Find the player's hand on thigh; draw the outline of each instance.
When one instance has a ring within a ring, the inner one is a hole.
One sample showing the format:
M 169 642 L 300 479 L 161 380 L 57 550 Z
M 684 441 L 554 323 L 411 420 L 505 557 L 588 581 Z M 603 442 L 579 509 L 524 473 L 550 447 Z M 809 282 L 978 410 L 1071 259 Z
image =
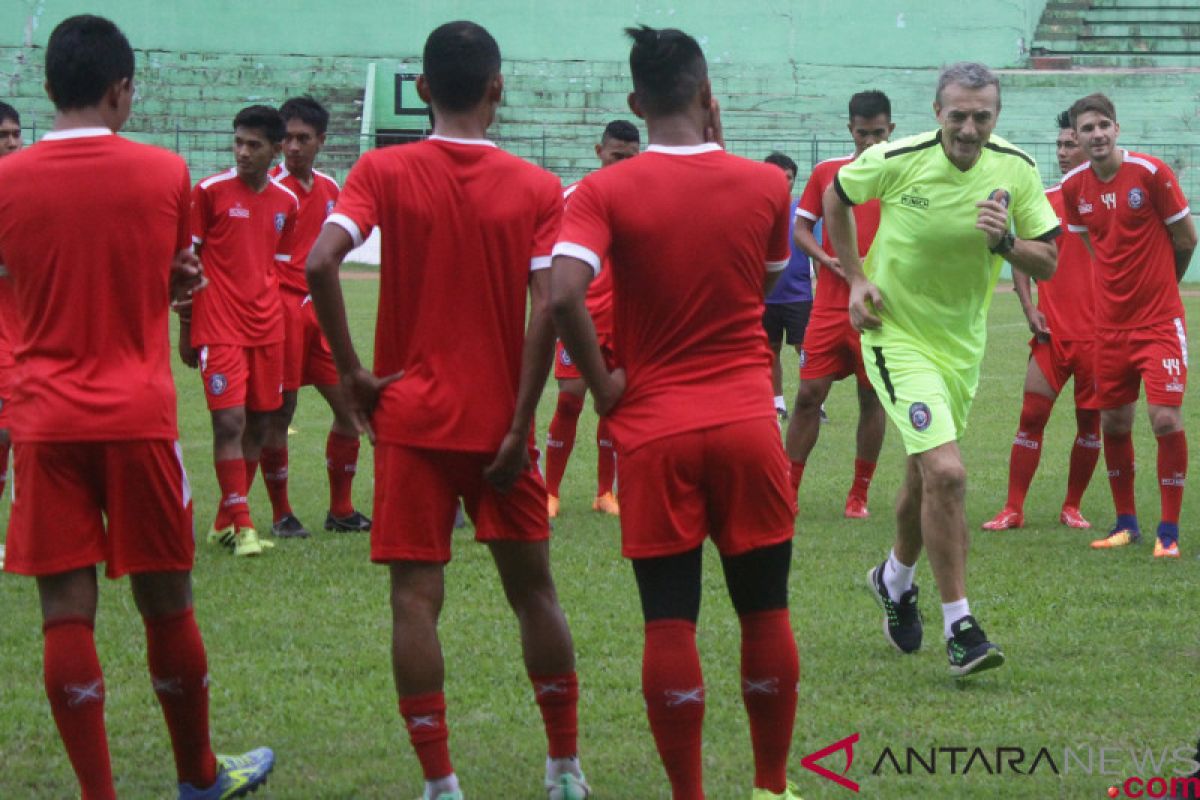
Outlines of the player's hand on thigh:
M 1028 321 L 1031 332 L 1036 336 L 1039 341 L 1048 341 L 1051 333 L 1046 316 L 1040 310 L 1032 309 L 1028 315 Z
M 527 437 L 517 432 L 509 431 L 503 440 L 494 460 L 484 469 L 484 478 L 503 494 L 509 491 L 522 473 L 529 469 L 530 464 Z
M 601 386 L 593 387 L 594 403 L 595 410 L 599 416 L 604 416 L 610 413 L 618 403 L 626 388 L 626 374 L 624 368 L 618 368 L 608 375 L 608 380 Z
M 878 314 L 884 308 L 884 298 L 877 286 L 867 280 L 863 279 L 852 282 L 850 286 L 849 309 L 850 320 L 853 327 L 860 332 L 881 327 L 882 322 Z
M 199 363 L 199 355 L 197 349 L 193 347 L 186 337 L 181 336 L 178 345 L 178 350 L 181 361 L 187 366 L 193 369 L 197 368 Z
M 376 376 L 364 367 L 360 366 L 353 371 L 342 374 L 340 380 L 347 399 L 351 417 L 358 433 L 367 435 L 372 446 L 376 443 L 376 438 L 370 421 L 382 390 L 403 377 L 403 371 L 381 378 Z

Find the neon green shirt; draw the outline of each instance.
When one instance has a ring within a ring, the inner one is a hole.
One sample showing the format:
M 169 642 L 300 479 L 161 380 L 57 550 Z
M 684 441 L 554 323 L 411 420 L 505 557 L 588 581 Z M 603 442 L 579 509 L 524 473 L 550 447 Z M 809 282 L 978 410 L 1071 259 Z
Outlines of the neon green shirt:
M 881 222 L 865 263 L 865 273 L 883 294 L 882 328 L 862 333 L 862 348 L 900 343 L 914 346 L 943 368 L 968 372 L 979 369 L 986 343 L 986 316 L 1001 269 L 1002 257 L 989 253 L 985 233 L 975 228 L 978 211 L 975 204 L 1000 187 L 1011 193 L 1010 212 L 1018 238 L 1035 239 L 1058 229 L 1058 219 L 1046 198 L 1034 159 L 999 137 L 992 136 L 974 165 L 964 173 L 945 156 L 939 130 L 873 146 L 840 170 L 834 183 L 843 201 L 856 205 L 877 197 L 881 202 Z

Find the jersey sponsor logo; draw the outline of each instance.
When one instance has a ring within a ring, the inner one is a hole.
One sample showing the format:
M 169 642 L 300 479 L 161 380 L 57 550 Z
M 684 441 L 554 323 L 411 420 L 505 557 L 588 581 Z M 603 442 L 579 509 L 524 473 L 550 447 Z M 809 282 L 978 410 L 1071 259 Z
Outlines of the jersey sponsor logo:
M 1093 212 L 1094 208 L 1092 204 L 1088 202 L 1082 196 L 1078 203 L 1077 208 L 1079 215 L 1089 214 Z
M 274 219 L 275 228 L 277 232 L 282 232 L 286 221 L 286 214 L 281 212 L 275 214 Z
M 209 390 L 212 395 L 218 396 L 224 393 L 228 387 L 228 382 L 226 376 L 221 373 L 216 373 L 211 376 L 209 380 Z
M 1165 384 L 1164 389 L 1165 392 L 1183 394 L 1185 391 L 1185 386 L 1183 383 L 1176 381 Z
M 901 194 L 901 205 L 917 209 L 924 210 L 928 210 L 930 201 L 926 198 L 906 193 Z
M 932 421 L 931 411 L 927 404 L 921 402 L 917 402 L 910 405 L 909 412 L 910 421 L 916 431 L 922 432 L 928 429 Z
M 1117 204 L 1116 193 L 1114 192 L 1109 192 L 1100 194 L 1102 202 L 1107 209 L 1111 210 L 1115 210 Z
M 248 219 L 252 216 L 250 210 L 244 207 L 239 202 L 229 209 L 228 216 L 232 218 L 239 218 Z
M 1129 190 L 1127 197 L 1128 204 L 1131 209 L 1139 209 L 1144 205 L 1146 198 L 1145 192 L 1141 188 L 1135 187 Z
M 331 199 L 327 201 L 326 206 L 326 215 L 328 216 L 332 214 L 334 210 L 335 206 L 335 201 Z

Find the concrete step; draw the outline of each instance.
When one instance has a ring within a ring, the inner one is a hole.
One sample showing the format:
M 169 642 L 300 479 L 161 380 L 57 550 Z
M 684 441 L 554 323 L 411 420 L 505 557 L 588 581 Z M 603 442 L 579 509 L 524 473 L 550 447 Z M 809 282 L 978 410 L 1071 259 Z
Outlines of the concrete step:
M 1175 39 L 1126 38 L 1120 37 L 1090 37 L 1082 36 L 1076 39 L 1048 39 L 1044 42 L 1035 40 L 1033 47 L 1044 47 L 1052 53 L 1075 54 L 1103 53 L 1102 54 L 1193 55 L 1200 58 L 1200 40 L 1179 38 Z
M 1192 9 L 1196 7 L 1196 0 L 1096 0 L 1091 4 L 1093 8 L 1151 9 Z
M 1165 9 L 1094 8 L 1078 14 L 1085 22 L 1096 24 L 1111 23 L 1160 23 L 1165 24 L 1178 23 L 1183 24 L 1200 22 L 1200 3 L 1185 8 Z
M 1195 39 L 1200 38 L 1200 19 L 1194 24 L 1130 23 L 1104 23 L 1083 25 L 1080 36 L 1094 38 L 1143 38 L 1166 39 L 1184 38 Z

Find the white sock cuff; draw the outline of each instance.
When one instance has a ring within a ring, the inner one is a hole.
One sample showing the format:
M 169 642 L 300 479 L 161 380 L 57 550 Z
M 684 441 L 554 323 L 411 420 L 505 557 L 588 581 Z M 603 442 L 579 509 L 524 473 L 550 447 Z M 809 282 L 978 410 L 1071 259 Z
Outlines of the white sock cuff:
M 968 601 L 966 597 L 957 601 L 942 604 L 944 628 L 944 638 L 948 640 L 952 637 L 951 629 L 951 625 L 966 616 L 970 615 L 970 610 Z

